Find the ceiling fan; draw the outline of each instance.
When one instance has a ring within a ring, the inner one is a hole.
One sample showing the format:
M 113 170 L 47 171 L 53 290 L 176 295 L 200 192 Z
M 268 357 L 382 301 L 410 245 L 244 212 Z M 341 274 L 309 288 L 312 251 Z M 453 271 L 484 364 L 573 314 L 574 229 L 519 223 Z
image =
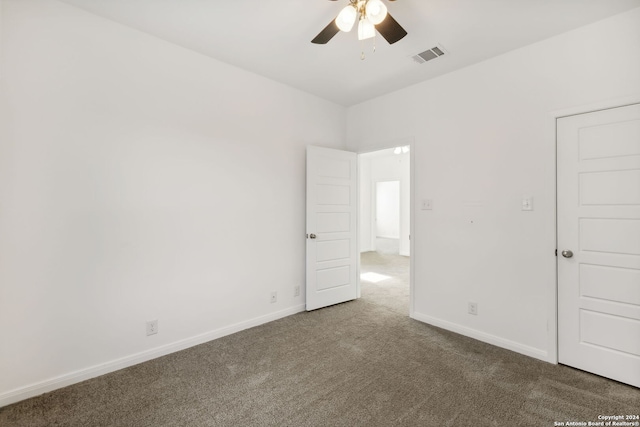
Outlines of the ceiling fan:
M 358 39 L 363 40 L 374 37 L 376 29 L 385 39 L 390 44 L 396 43 L 408 34 L 405 29 L 387 12 L 387 8 L 381 0 L 349 0 L 349 5 L 342 9 L 338 16 L 325 27 L 312 41 L 312 43 L 319 44 L 325 44 L 329 41 L 340 31 L 349 32 L 358 19 Z

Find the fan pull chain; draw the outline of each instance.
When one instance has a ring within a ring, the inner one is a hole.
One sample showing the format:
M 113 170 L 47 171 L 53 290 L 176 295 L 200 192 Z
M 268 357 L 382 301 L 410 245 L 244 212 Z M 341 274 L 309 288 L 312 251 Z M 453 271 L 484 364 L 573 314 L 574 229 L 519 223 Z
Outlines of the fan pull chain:
M 365 60 L 364 45 L 364 40 L 362 40 L 360 41 L 361 45 L 361 55 L 360 59 L 363 60 Z

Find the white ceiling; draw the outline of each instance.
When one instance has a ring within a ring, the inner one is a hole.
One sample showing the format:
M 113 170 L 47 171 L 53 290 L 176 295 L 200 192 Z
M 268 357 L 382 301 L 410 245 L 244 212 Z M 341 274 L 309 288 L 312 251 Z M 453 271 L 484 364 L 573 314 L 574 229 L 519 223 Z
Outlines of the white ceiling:
M 349 1 L 302 0 L 61 0 L 70 4 L 192 50 L 346 106 L 352 105 L 448 72 L 473 64 L 506 52 L 640 6 L 640 0 L 400 0 L 387 3 L 389 12 L 409 32 L 405 38 L 391 46 L 380 35 L 376 39 L 376 53 L 372 52 L 372 40 L 364 42 L 365 60 L 360 59 L 361 45 L 355 33 L 338 33 L 326 46 L 309 43 L 338 13 Z M 438 44 L 445 48 L 447 55 L 419 66 L 410 57 Z

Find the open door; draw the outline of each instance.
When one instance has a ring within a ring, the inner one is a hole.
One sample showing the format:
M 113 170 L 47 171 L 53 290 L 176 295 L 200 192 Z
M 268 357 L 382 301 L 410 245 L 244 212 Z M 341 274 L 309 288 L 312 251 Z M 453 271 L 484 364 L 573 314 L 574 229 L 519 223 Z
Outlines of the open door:
M 358 290 L 357 275 L 357 154 L 351 152 L 310 146 L 307 150 L 307 212 L 306 277 L 306 310 L 308 311 L 351 300 L 356 299 Z

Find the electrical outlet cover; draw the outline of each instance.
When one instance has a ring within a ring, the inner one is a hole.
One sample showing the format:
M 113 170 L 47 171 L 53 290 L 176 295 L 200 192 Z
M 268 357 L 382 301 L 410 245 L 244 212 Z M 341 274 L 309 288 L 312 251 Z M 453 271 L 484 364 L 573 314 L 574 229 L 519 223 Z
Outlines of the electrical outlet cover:
M 152 321 L 148 321 L 146 324 L 146 334 L 147 336 L 157 334 L 158 332 L 158 320 L 154 320 Z
M 478 314 L 478 310 L 477 303 L 469 302 L 468 307 L 468 313 L 473 315 L 477 315 Z

